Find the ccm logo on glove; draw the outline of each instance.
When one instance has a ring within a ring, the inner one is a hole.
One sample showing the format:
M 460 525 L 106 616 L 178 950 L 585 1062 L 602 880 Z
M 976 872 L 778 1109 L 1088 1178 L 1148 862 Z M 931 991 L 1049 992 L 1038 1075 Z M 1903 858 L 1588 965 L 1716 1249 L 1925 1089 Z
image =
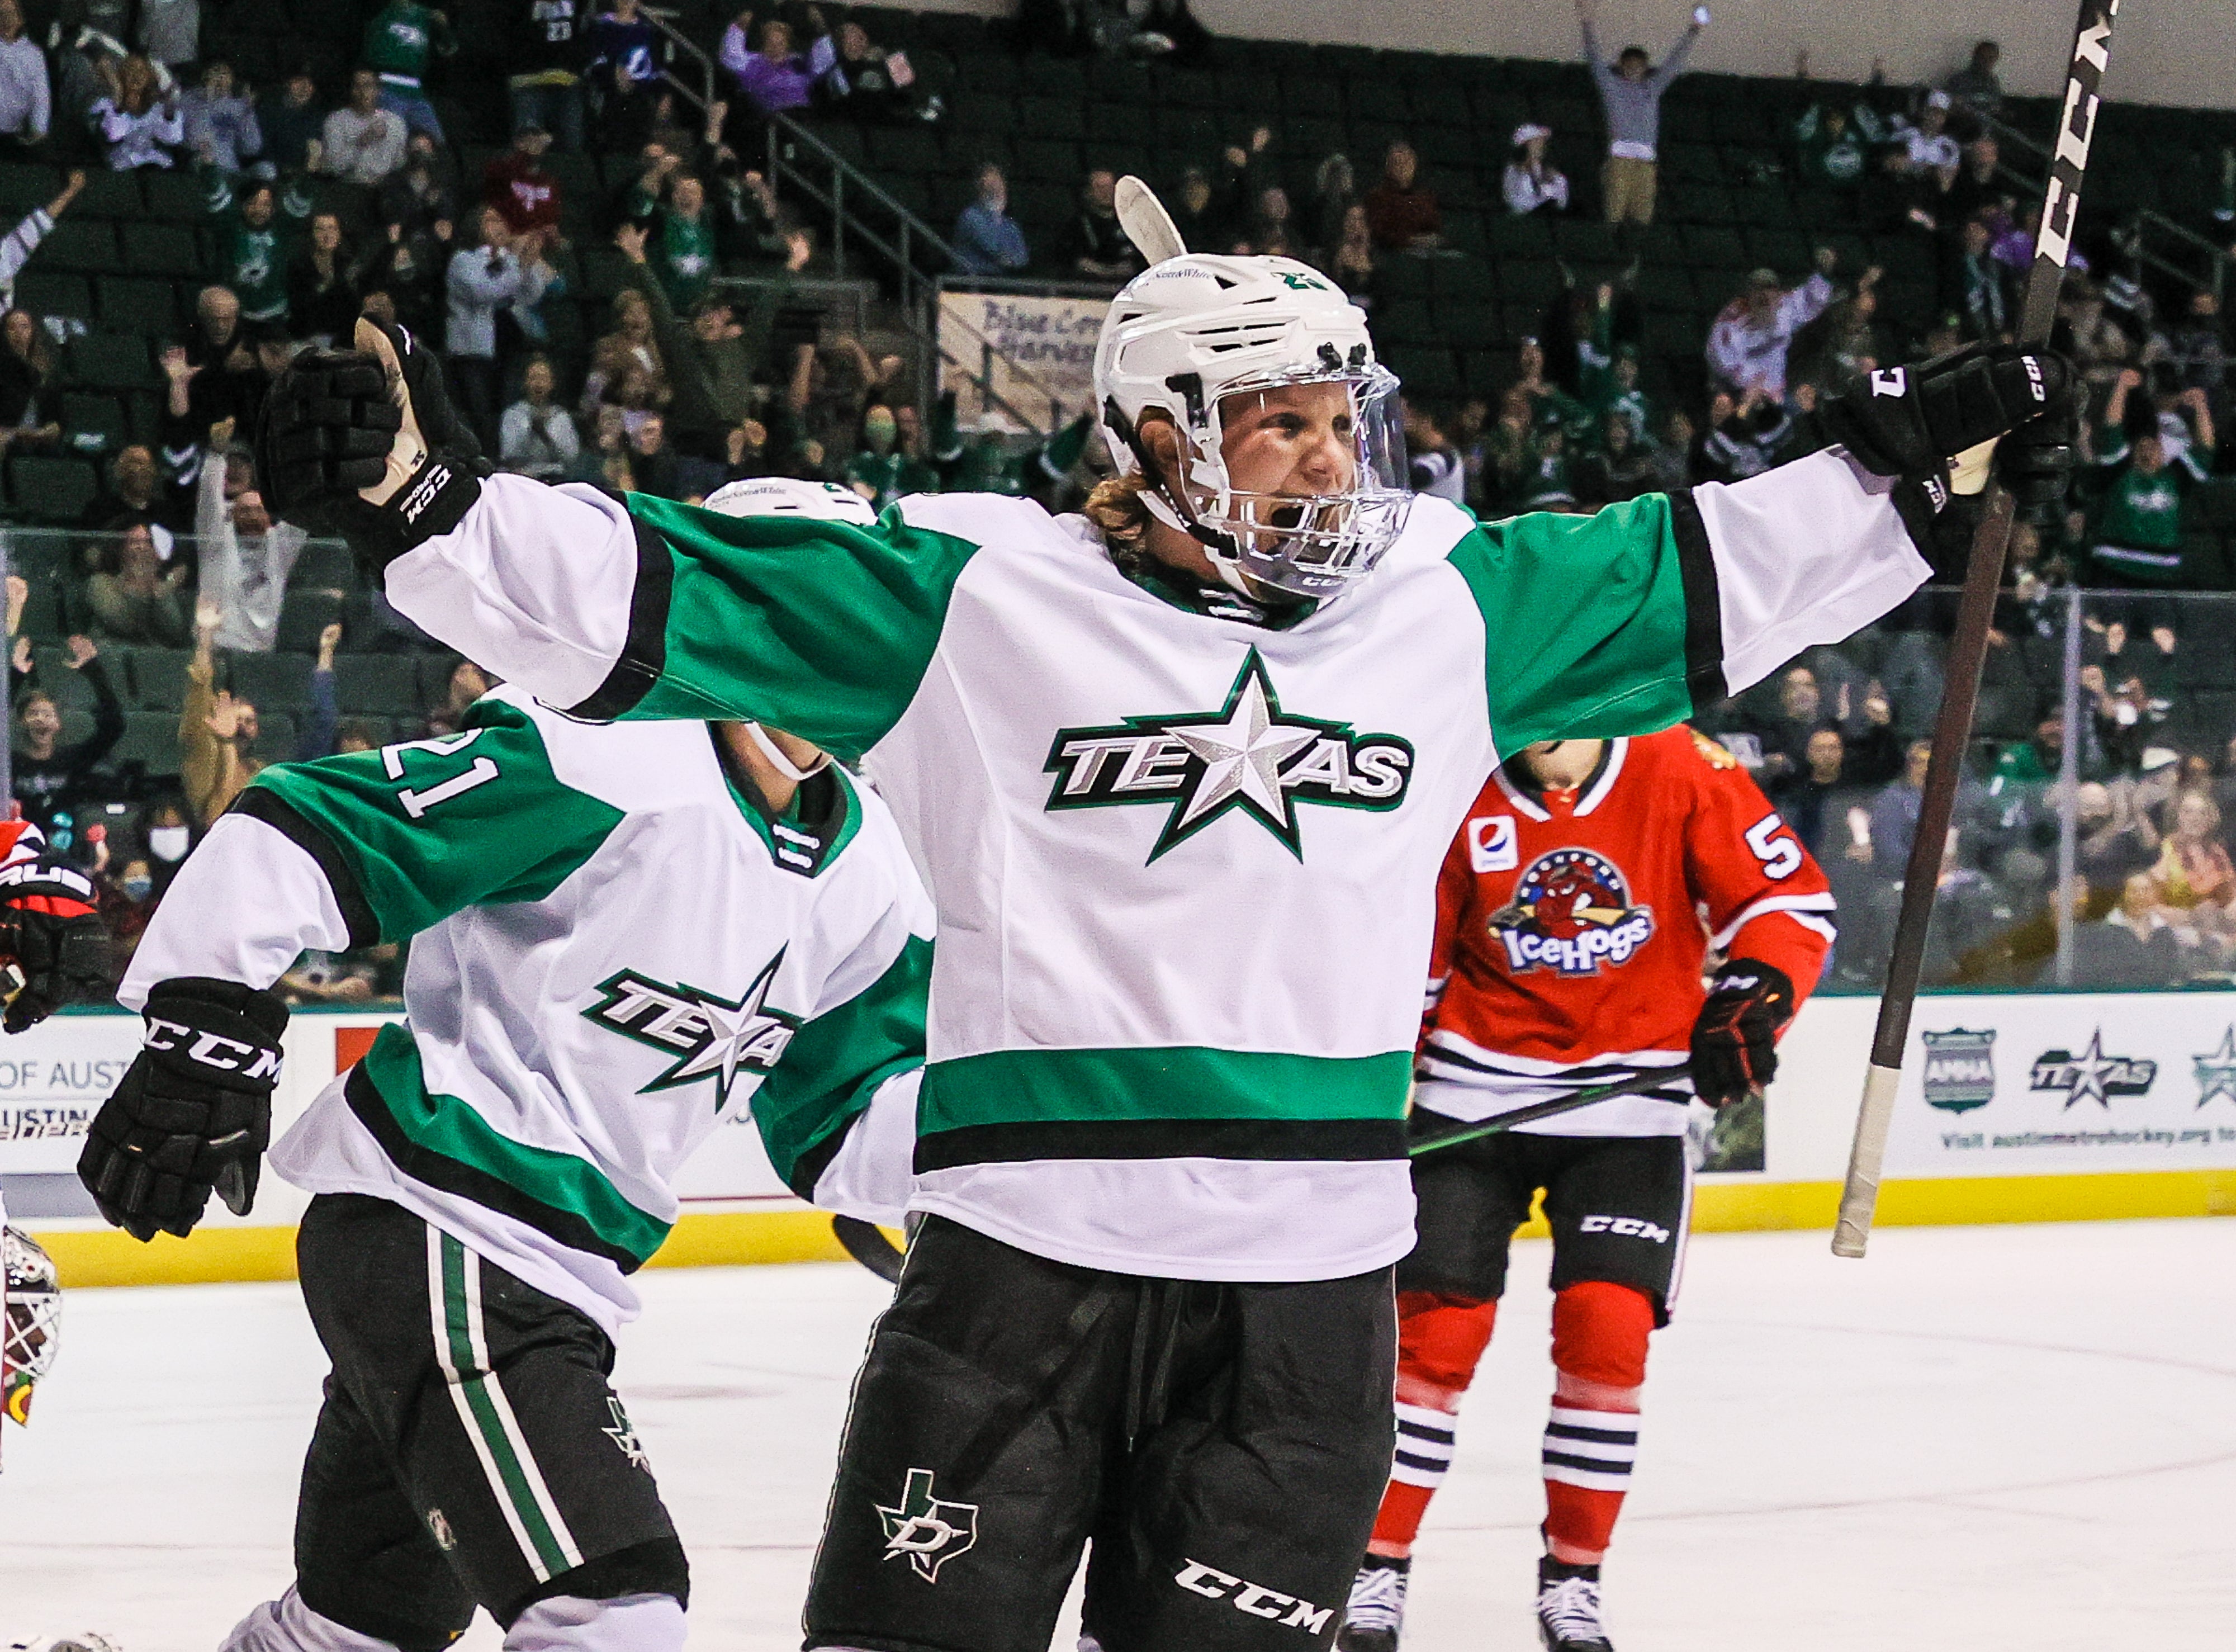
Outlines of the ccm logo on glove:
M 282 1063 L 281 1052 L 225 1037 L 220 1035 L 149 1016 L 144 1042 L 147 1048 L 159 1051 L 183 1053 L 188 1059 L 219 1070 L 241 1073 L 249 1079 L 275 1081 Z M 253 1057 L 245 1063 L 240 1057 Z

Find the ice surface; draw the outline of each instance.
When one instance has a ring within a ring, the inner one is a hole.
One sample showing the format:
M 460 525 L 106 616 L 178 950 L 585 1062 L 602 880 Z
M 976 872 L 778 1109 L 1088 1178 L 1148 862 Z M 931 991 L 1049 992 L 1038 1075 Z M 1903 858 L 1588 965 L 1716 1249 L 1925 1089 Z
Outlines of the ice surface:
M 1821 1234 L 1713 1235 L 1696 1240 L 1677 1323 L 1657 1339 L 1647 1398 L 1641 1465 L 1607 1572 L 1611 1629 L 1622 1652 L 1879 1652 L 1903 1646 L 2084 1652 L 2125 1645 L 2236 1646 L 2236 1222 L 2162 1222 L 1883 1231 L 1864 1264 L 1835 1262 Z M 101 1629 L 129 1652 L 207 1652 L 237 1616 L 286 1581 L 293 1482 L 324 1365 L 291 1286 L 82 1291 L 69 1300 L 65 1346 L 29 1430 L 9 1429 L 0 1491 L 0 1642 L 58 1629 Z M 798 1646 L 797 1614 L 852 1371 L 884 1287 L 851 1265 L 650 1273 L 646 1317 L 624 1334 L 618 1377 L 694 1559 L 694 1647 L 764 1652 Z M 1536 1644 L 1527 1609 L 1540 1503 L 1536 1458 L 1547 1393 L 1545 1246 L 1519 1248 L 1516 1287 L 1462 1423 L 1457 1467 L 1430 1512 L 1417 1561 L 1407 1652 L 1524 1652 Z M 484 1618 L 461 1648 L 490 1652 L 499 1638 Z

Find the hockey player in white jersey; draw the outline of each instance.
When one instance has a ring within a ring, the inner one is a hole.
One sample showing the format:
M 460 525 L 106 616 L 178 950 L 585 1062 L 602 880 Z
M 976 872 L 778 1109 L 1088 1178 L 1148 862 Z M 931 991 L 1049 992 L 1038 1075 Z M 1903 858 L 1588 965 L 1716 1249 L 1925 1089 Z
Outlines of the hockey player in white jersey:
M 1543 737 L 1649 732 L 1754 681 L 1810 642 L 1840 638 L 1901 600 L 1928 571 L 1913 542 L 1949 494 L 1950 457 L 2029 425 L 2021 471 L 2070 460 L 2030 422 L 2065 404 L 2062 364 L 2009 352 L 1880 373 L 1871 394 L 1830 411 L 1847 444 L 1737 485 L 1650 497 L 1587 517 L 1538 516 L 1483 525 L 1445 502 L 1404 496 L 1394 395 L 1360 313 L 1317 271 L 1284 258 L 1190 256 L 1131 180 L 1124 215 L 1153 264 L 1113 301 L 1097 350 L 1097 408 L 1124 474 L 1075 517 L 989 495 L 904 498 L 873 526 L 730 519 L 666 502 L 489 475 L 443 395 L 437 363 L 400 331 L 365 328 L 361 352 L 302 357 L 267 402 L 259 457 L 279 510 L 344 534 L 415 622 L 583 717 L 760 717 L 868 764 L 928 874 L 941 920 L 916 1160 L 920 1227 L 861 1377 L 806 1606 L 806 1646 L 898 1652 L 1045 1652 L 1082 1549 L 1091 1543 L 1083 1627 L 1108 1652 L 1271 1652 L 1329 1642 L 1391 1459 L 1392 1265 L 1413 1243 L 1403 1116 L 1438 864 L 1497 754 Z
M 588 725 L 503 687 L 476 702 L 458 734 L 263 771 L 186 863 L 139 947 L 118 997 L 146 1015 L 146 1047 L 95 1121 L 79 1172 L 108 1217 L 139 1236 L 190 1231 L 214 1188 L 240 1211 L 253 1200 L 287 1011 L 269 988 L 299 952 L 411 938 L 406 1011 L 270 1151 L 275 1170 L 313 1195 L 298 1242 L 302 1292 L 334 1368 L 303 1472 L 293 1586 L 235 1628 L 226 1652 L 438 1652 L 484 1607 L 518 1649 L 673 1652 L 683 1646 L 688 1571 L 640 1442 L 608 1381 L 616 1332 L 638 1309 L 628 1277 L 657 1249 L 678 1214 L 674 1175 L 707 1134 L 750 1109 L 775 1166 L 801 1195 L 861 1218 L 897 1221 L 906 1196 L 931 945 L 931 908 L 885 806 L 803 741 L 736 722 Z M 845 490 L 782 482 L 745 485 L 724 505 L 838 521 L 869 517 Z

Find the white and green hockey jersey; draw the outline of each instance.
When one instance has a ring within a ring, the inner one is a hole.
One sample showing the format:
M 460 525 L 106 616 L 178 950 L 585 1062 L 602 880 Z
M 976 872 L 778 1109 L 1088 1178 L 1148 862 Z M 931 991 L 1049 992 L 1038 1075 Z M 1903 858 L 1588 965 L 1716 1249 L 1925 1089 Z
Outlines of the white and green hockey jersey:
M 1284 614 L 1119 566 L 1085 520 L 982 494 L 904 498 L 871 528 L 794 518 L 741 518 L 497 476 L 459 525 L 389 565 L 386 594 L 411 619 L 482 662 L 586 717 L 756 717 L 866 762 L 930 882 L 939 919 L 913 1204 L 1051 1259 L 1152 1275 L 1266 1280 L 1340 1277 L 1391 1262 L 1411 1247 L 1411 1198 L 1402 1127 L 1441 857 L 1499 754 L 1542 737 L 1645 734 L 1751 683 L 1808 644 L 1843 637 L 1903 599 L 1927 574 L 1886 489 L 1833 450 L 1739 484 L 1644 498 L 1588 517 L 1530 516 L 1490 525 L 1424 497 L 1378 569 L 1337 602 Z
M 792 810 L 773 819 L 738 790 L 704 722 L 585 725 L 507 686 L 477 701 L 457 735 L 264 770 L 187 861 L 139 947 L 118 997 L 136 1010 L 158 980 L 209 975 L 269 987 L 300 952 L 413 938 L 404 985 L 407 1023 L 385 1028 L 365 1059 L 324 1092 L 271 1153 L 274 1169 L 307 1191 L 371 1194 L 397 1202 L 612 1331 L 637 1308 L 627 1276 L 656 1251 L 678 1214 L 674 1175 L 709 1133 L 749 1105 L 773 1164 L 796 1192 L 849 1214 L 892 1221 L 905 1201 L 931 950 L 931 908 L 885 804 L 831 765 L 803 784 Z

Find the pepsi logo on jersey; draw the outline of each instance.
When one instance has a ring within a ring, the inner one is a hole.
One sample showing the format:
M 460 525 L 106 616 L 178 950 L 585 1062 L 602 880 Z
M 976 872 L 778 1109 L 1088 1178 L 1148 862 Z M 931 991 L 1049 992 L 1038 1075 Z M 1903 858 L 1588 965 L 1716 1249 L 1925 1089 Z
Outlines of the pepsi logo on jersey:
M 1568 846 L 1541 856 L 1520 875 L 1512 898 L 1489 918 L 1488 928 L 1504 947 L 1509 968 L 1519 973 L 1546 967 L 1570 976 L 1592 975 L 1604 964 L 1620 966 L 1635 954 L 1655 932 L 1652 908 L 1632 905 L 1628 879 L 1613 861 L 1588 849 Z

